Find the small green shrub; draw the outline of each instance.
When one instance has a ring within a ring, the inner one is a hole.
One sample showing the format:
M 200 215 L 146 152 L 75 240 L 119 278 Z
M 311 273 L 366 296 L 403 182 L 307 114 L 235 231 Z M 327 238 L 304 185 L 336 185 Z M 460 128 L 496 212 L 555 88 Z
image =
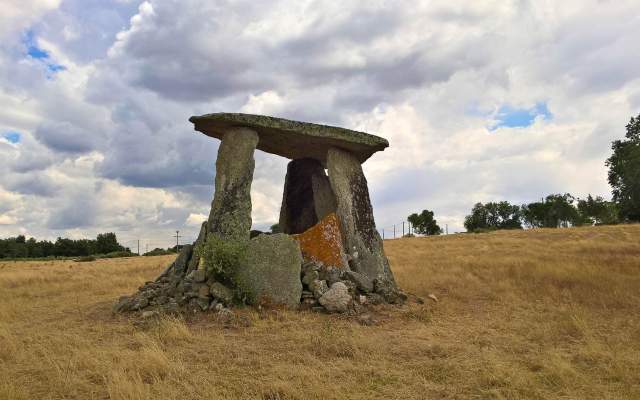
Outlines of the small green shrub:
M 197 251 L 203 262 L 208 275 L 218 279 L 227 280 L 233 276 L 236 268 L 244 261 L 248 245 L 247 241 L 229 239 L 225 240 L 213 234 L 208 236 L 205 242 L 197 247 Z

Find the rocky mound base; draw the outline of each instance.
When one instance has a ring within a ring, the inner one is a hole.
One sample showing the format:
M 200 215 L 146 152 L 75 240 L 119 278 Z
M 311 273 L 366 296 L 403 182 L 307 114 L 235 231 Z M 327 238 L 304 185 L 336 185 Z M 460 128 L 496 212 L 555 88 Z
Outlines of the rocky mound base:
M 232 307 L 245 304 L 247 299 L 239 295 L 236 287 L 228 281 L 225 283 L 207 276 L 203 269 L 188 270 L 185 253 L 191 253 L 190 249 L 183 250 L 177 260 L 160 276 L 155 281 L 145 282 L 134 295 L 121 297 L 113 306 L 113 311 L 117 313 L 139 311 L 153 311 L 172 314 L 208 312 L 228 313 Z M 364 311 L 367 305 L 386 303 L 400 304 L 406 300 L 407 296 L 391 285 L 385 285 L 379 280 L 371 281 L 357 272 L 326 266 L 319 262 L 309 261 L 300 264 L 298 309 L 320 312 L 358 314 Z M 266 307 L 276 307 L 282 304 L 272 304 L 266 300 L 250 303 Z

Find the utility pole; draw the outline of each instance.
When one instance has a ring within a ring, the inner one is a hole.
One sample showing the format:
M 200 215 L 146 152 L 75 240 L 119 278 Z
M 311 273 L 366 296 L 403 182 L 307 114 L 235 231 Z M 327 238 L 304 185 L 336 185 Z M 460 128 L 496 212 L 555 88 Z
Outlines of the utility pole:
M 396 236 L 396 226 L 394 223 L 393 228 L 393 237 L 395 240 Z
M 402 235 L 404 238 L 405 234 L 405 223 L 403 220 L 402 225 Z
M 446 230 L 445 232 L 447 232 L 444 234 L 448 235 L 448 224 L 445 224 Z
M 176 253 L 180 252 L 179 251 L 179 239 L 181 236 L 180 237 L 179 232 L 177 229 L 176 233 L 175 238 L 176 236 Z
M 137 241 L 138 255 L 140 255 L 140 240 L 138 239 Z
M 382 239 L 384 240 L 385 239 L 385 235 L 384 228 L 382 230 Z

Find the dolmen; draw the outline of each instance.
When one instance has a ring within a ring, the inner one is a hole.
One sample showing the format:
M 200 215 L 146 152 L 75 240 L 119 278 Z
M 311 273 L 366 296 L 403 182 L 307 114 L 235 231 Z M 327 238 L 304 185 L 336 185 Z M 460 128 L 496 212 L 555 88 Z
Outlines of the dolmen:
M 366 179 L 361 165 L 377 151 L 383 150 L 389 145 L 386 139 L 365 133 L 341 128 L 259 115 L 232 113 L 214 113 L 189 118 L 196 130 L 221 141 L 216 162 L 215 190 L 209 217 L 202 225 L 198 238 L 193 244 L 183 246 L 175 261 L 154 281 L 144 283 L 134 295 L 121 297 L 114 307 L 114 312 L 136 311 L 191 312 L 214 310 L 218 312 L 227 311 L 229 307 L 245 304 L 263 307 L 278 307 L 343 313 L 356 312 L 369 304 L 401 303 L 407 298 L 398 288 L 383 249 L 383 244 L 376 228 Z M 255 165 L 254 154 L 256 149 L 291 159 L 287 168 L 279 221 L 281 233 L 256 235 L 251 229 L 251 187 Z

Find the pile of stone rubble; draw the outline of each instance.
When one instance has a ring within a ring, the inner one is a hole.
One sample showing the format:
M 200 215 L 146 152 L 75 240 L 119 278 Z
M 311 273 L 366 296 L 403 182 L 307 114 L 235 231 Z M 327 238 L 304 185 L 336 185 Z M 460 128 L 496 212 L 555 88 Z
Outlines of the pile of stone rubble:
M 322 263 L 308 262 L 302 265 L 302 278 L 303 288 L 301 302 L 301 309 L 309 308 L 316 311 L 324 311 L 341 313 L 350 312 L 360 313 L 366 304 L 401 303 L 407 298 L 403 293 L 394 288 L 382 286 L 378 280 L 371 281 L 361 274 L 353 271 L 332 267 L 326 267 Z
M 220 313 L 229 312 L 229 308 L 242 304 L 231 285 L 222 283 L 207 277 L 203 270 L 194 270 L 182 277 L 175 272 L 180 270 L 180 257 L 167 271 L 154 281 L 147 282 L 138 288 L 138 292 L 131 296 L 122 296 L 113 308 L 113 312 L 142 311 L 155 311 L 172 314 L 206 312 L 212 311 Z M 301 267 L 301 280 L 302 288 L 299 309 L 320 312 L 357 314 L 363 312 L 367 305 L 375 305 L 385 303 L 401 303 L 407 298 L 404 294 L 393 287 L 380 284 L 384 281 L 371 281 L 361 274 L 356 272 L 333 267 L 327 267 L 318 262 L 304 262 Z

